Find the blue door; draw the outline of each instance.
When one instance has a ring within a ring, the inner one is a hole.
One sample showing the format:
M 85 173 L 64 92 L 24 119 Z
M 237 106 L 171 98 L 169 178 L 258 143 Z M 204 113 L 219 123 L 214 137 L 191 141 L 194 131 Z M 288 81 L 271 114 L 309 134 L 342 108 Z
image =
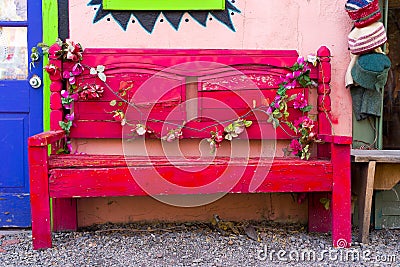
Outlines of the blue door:
M 0 227 L 26 227 L 31 226 L 29 192 L 29 182 L 27 161 L 27 140 L 28 136 L 41 132 L 43 128 L 42 117 L 42 96 L 43 92 L 42 85 L 34 89 L 29 82 L 31 78 L 36 77 L 38 81 L 42 76 L 42 67 L 39 63 L 29 66 L 30 61 L 29 57 L 31 49 L 42 40 L 42 21 L 41 0 L 1 0 L 0 17 Z

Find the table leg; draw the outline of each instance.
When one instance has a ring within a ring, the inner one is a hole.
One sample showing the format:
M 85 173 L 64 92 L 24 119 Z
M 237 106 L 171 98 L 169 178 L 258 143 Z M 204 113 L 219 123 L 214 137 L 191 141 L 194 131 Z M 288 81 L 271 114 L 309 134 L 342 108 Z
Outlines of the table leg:
M 373 191 L 375 174 L 376 162 L 374 161 L 369 161 L 368 166 L 363 166 L 361 173 L 361 178 L 360 176 L 361 182 L 360 191 L 358 196 L 359 212 L 359 230 L 360 228 L 359 234 L 358 241 L 362 243 L 368 243 L 369 230 L 370 224 L 371 211 Z

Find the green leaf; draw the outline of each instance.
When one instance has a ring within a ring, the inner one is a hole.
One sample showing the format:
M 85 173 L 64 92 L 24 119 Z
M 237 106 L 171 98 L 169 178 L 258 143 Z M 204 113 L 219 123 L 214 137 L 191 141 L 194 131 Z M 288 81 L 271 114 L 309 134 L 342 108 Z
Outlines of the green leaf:
M 288 68 L 293 71 L 294 71 L 298 70 L 300 65 L 296 62 L 291 68 Z
M 296 132 L 296 128 L 294 127 L 293 123 L 289 121 L 288 121 L 283 122 L 292 130 Z
M 110 106 L 114 106 L 118 103 L 117 102 L 116 100 L 112 100 L 111 102 L 110 100 Z
M 283 86 L 285 85 L 280 85 L 278 91 L 277 89 L 277 94 L 281 95 L 281 96 L 286 94 L 287 89 Z
M 62 129 L 68 134 L 69 134 L 70 130 L 70 129 L 72 126 L 72 121 L 65 122 L 63 121 L 59 121 L 59 125 L 61 128 Z
M 326 210 L 329 210 L 330 206 L 330 199 L 325 198 L 321 198 L 320 201 L 321 205 L 322 203 L 324 207 Z
M 279 120 L 275 119 L 274 117 L 272 122 L 273 124 L 273 126 L 275 129 L 280 125 Z
M 278 119 L 282 118 L 283 114 L 280 112 L 276 114 L 274 114 L 274 118 L 277 119 Z
M 288 112 L 285 110 L 283 114 L 285 119 L 286 118 L 289 116 L 289 112 Z
M 253 122 L 248 120 L 245 120 L 244 123 L 245 127 L 250 127 L 251 126 Z
M 297 94 L 294 94 L 290 96 L 287 101 L 291 101 L 297 98 Z
M 57 150 L 56 153 L 57 154 L 65 154 L 66 152 L 67 151 L 63 148 L 61 148 Z
M 309 145 L 308 144 L 302 149 L 306 152 L 310 151 L 309 150 Z
M 230 124 L 224 128 L 224 131 L 229 133 L 234 131 L 234 127 L 233 124 Z
M 303 112 L 307 112 L 311 111 L 312 107 L 312 105 L 307 105 L 306 107 L 299 109 Z

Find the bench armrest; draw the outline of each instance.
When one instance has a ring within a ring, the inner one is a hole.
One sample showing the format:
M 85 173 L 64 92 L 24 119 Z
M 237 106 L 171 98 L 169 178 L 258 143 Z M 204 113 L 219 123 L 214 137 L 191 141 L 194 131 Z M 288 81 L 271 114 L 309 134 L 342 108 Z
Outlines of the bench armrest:
M 64 131 L 62 130 L 58 130 L 56 131 L 49 131 L 37 134 L 28 138 L 28 145 L 29 147 L 38 146 L 46 146 L 51 144 L 62 139 L 66 136 Z
M 352 144 L 352 137 L 350 136 L 329 135 L 318 135 L 318 139 L 320 139 L 320 140 L 328 143 L 341 144 Z

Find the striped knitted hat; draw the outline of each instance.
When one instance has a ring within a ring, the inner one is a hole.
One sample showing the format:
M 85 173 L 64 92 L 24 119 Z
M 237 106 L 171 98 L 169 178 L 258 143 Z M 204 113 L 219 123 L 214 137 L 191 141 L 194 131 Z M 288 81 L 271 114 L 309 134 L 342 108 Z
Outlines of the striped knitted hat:
M 345 3 L 345 8 L 349 16 L 354 22 L 355 27 L 361 28 L 369 25 L 379 20 L 382 16 L 379 7 L 379 0 L 348 0 L 346 4 Z
M 354 54 L 363 54 L 373 50 L 379 47 L 384 44 L 387 40 L 386 32 L 384 26 L 381 22 L 375 22 L 370 25 L 363 28 L 354 28 L 348 36 L 348 40 L 349 48 L 350 52 Z
M 357 10 L 366 6 L 372 2 L 372 0 L 348 0 L 346 4 L 345 3 L 346 10 Z

